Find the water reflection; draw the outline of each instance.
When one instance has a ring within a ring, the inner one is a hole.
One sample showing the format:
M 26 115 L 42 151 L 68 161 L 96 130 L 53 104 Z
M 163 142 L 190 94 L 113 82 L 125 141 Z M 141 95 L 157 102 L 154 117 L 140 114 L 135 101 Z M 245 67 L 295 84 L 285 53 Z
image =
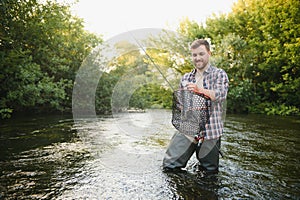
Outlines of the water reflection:
M 175 173 L 167 173 L 168 175 L 168 187 L 171 191 L 172 197 L 171 195 L 169 199 L 218 199 L 218 192 L 220 185 L 219 176 L 217 175 L 209 175 L 204 177 L 200 176 L 197 176 L 197 174 L 191 173 L 188 170 L 187 172 Z
M 256 115 L 240 116 L 236 115 L 228 116 L 226 120 L 225 134 L 222 140 L 222 150 L 225 155 L 220 161 L 220 174 L 200 177 L 192 170 L 196 160 L 195 156 L 190 160 L 185 173 L 162 173 L 161 166 L 164 152 L 174 130 L 169 121 L 170 112 L 163 110 L 152 110 L 145 113 L 129 113 L 111 117 L 101 117 L 95 120 L 80 120 L 74 124 L 72 118 L 52 117 L 12 120 L 0 125 L 0 164 L 1 168 L 0 181 L 0 198 L 9 199 L 298 199 L 300 191 L 299 170 L 299 158 L 300 120 L 296 118 L 270 117 Z

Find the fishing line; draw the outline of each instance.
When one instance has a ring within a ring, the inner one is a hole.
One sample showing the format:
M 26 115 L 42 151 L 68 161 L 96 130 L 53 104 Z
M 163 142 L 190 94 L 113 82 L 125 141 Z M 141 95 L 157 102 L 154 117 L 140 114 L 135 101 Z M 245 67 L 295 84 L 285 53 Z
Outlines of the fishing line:
M 159 72 L 163 78 L 167 83 L 170 87 L 173 92 L 175 91 L 173 87 L 166 77 L 163 73 L 159 66 L 155 63 L 151 56 L 148 54 L 144 48 L 140 43 L 134 36 L 131 32 L 129 32 L 132 37 L 137 44 L 142 50 L 143 52 L 155 67 Z

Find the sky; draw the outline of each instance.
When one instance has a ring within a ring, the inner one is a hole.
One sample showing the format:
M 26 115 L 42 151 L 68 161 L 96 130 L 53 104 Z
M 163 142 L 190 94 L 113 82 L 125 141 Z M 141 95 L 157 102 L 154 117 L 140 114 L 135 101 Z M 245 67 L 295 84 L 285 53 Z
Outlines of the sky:
M 84 19 L 86 30 L 101 35 L 105 40 L 122 33 L 136 29 L 149 28 L 156 28 L 167 29 L 175 31 L 178 27 L 181 20 L 187 17 L 188 19 L 200 23 L 204 23 L 207 17 L 211 17 L 213 13 L 217 14 L 230 12 L 232 5 L 238 0 L 157 0 L 78 0 L 71 8 L 73 14 Z M 73 3 L 77 0 L 64 0 L 66 2 Z

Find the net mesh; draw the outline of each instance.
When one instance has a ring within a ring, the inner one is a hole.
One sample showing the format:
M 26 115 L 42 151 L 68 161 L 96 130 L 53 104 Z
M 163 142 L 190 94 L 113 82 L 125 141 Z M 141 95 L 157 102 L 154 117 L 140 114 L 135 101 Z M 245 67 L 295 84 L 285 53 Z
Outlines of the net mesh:
M 202 137 L 205 136 L 205 126 L 209 121 L 211 102 L 209 98 L 201 94 L 199 94 L 186 90 L 178 90 L 173 92 L 173 98 L 172 119 L 172 123 L 175 128 L 182 133 L 193 136 L 198 135 Z

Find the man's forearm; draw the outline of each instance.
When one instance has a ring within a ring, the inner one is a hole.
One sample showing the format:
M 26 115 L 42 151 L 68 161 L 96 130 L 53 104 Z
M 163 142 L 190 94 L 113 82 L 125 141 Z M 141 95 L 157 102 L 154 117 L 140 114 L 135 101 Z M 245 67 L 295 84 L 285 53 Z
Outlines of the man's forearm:
M 197 87 L 195 92 L 198 93 L 204 94 L 204 95 L 209 97 L 212 101 L 215 101 L 216 100 L 215 95 L 215 91 L 202 88 L 199 88 Z

